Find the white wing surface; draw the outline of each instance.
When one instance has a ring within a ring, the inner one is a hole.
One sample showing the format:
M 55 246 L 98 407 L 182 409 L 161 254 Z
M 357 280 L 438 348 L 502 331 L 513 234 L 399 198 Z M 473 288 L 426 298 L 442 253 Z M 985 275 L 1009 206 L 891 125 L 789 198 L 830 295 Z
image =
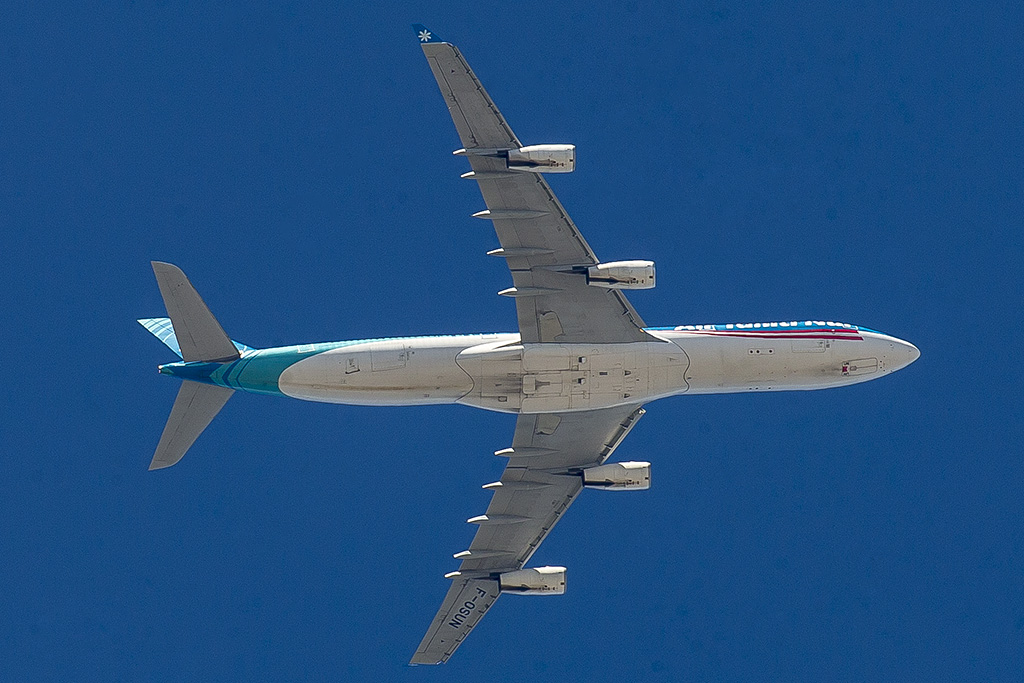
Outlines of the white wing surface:
M 456 554 L 461 566 L 443 603 L 411 661 L 415 664 L 438 664 L 446 661 L 500 595 L 498 576 L 522 568 L 582 489 L 581 469 L 602 464 L 621 442 L 644 412 L 638 405 L 600 410 L 568 413 L 519 416 L 511 449 L 499 453 L 509 456 L 509 461 L 500 481 L 484 486 L 495 491 L 486 513 L 469 521 L 480 525 L 469 549 Z
M 595 265 L 599 261 L 540 173 L 509 171 L 505 159 L 492 153 L 523 147 L 456 47 L 441 40 L 424 26 L 414 26 L 431 69 L 439 85 L 473 171 L 468 177 L 477 181 L 488 209 L 475 215 L 492 221 L 502 248 L 491 253 L 505 258 L 512 275 L 515 290 L 502 292 L 515 297 L 522 342 L 565 342 L 608 343 L 652 340 L 642 329 L 643 321 L 620 291 L 588 286 L 584 277 L 568 273 L 568 269 Z

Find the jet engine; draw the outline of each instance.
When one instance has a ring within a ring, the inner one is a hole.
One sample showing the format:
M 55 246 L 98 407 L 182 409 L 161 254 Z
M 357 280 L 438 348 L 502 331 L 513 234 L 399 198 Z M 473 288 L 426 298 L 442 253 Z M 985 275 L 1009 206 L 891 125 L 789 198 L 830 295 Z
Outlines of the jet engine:
M 614 289 L 649 289 L 655 287 L 655 262 L 640 260 L 631 260 L 598 264 L 587 268 L 587 284 L 593 286 Z
M 501 592 L 513 593 L 523 595 L 564 595 L 566 583 L 566 567 L 559 567 L 546 566 L 535 568 L 526 568 L 515 571 L 499 574 L 499 587 Z
M 603 465 L 586 469 L 582 471 L 583 482 L 585 487 L 609 490 L 647 490 L 650 486 L 650 479 L 651 463 L 630 461 Z
M 573 171 L 575 167 L 575 146 L 567 144 L 547 144 L 543 145 L 534 145 L 507 151 L 507 166 L 510 170 L 540 173 L 568 173 Z

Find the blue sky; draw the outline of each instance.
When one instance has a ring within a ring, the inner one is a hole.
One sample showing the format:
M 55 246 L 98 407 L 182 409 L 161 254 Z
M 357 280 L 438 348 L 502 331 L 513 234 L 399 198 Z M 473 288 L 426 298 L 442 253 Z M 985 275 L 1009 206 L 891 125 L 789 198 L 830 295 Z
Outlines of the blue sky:
M 718 3 L 391 3 L 386 9 L 305 4 L 77 3 L 55 8 L 19 1 L 6 6 L 0 33 L 0 318 L 4 326 L 0 477 L 0 680 L 721 680 L 1017 680 L 1024 667 L 1024 460 L 1021 453 L 1022 131 L 1019 3 L 868 3 L 855 9 Z M 155 473 L 146 469 L 178 386 L 154 368 L 172 357 L 133 320 L 164 314 L 149 260 L 179 263 L 233 338 L 254 346 L 381 336 L 514 330 L 513 304 L 494 295 L 511 281 L 502 263 L 483 254 L 498 245 L 489 224 L 468 217 L 484 205 L 457 156 L 458 138 L 409 24 L 420 21 L 460 47 L 522 141 L 576 143 L 579 170 L 550 182 L 599 257 L 656 260 L 659 286 L 630 298 L 651 325 L 818 318 L 861 324 L 912 341 L 923 351 L 917 364 L 881 381 L 825 392 L 676 398 L 654 404 L 616 456 L 654 462 L 654 487 L 646 494 L 583 494 L 534 559 L 569 567 L 569 590 L 563 598 L 503 598 L 445 668 L 404 667 L 448 587 L 443 577 L 473 534 L 464 519 L 482 512 L 504 462 L 489 454 L 510 442 L 514 418 L 461 407 L 372 409 L 237 395 L 180 465 Z

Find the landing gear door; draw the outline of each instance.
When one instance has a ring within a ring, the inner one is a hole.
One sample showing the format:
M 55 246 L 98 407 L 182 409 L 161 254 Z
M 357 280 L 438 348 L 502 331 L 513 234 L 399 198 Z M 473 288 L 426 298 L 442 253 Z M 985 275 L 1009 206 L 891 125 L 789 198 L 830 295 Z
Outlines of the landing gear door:
M 523 354 L 523 370 L 528 373 L 543 372 L 553 372 L 566 371 L 570 369 L 570 351 L 567 346 L 555 344 L 540 344 L 536 345 L 526 345 Z
M 525 413 L 538 412 L 557 412 L 571 409 L 572 379 L 570 375 L 570 351 L 567 346 L 554 344 L 526 345 L 523 354 L 522 402 L 521 411 Z
M 402 342 L 397 341 L 377 342 L 371 347 L 371 368 L 373 372 L 404 368 L 406 365 L 408 357 L 408 349 Z

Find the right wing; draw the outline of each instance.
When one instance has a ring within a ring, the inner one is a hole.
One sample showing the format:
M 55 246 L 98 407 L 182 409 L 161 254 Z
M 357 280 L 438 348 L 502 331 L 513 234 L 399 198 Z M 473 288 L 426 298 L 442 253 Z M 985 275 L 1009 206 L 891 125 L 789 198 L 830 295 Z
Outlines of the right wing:
M 443 95 L 473 171 L 465 176 L 477 181 L 488 210 L 475 215 L 492 221 L 502 248 L 488 253 L 505 258 L 515 287 L 501 293 L 515 297 L 520 334 L 523 342 L 572 342 L 601 343 L 650 341 L 641 318 L 620 291 L 589 286 L 580 274 L 570 274 L 567 269 L 596 265 L 599 261 L 540 173 L 509 171 L 505 159 L 488 154 L 523 147 L 456 47 L 444 41 L 421 25 L 414 25 L 424 53 Z
M 500 595 L 499 575 L 522 568 L 582 489 L 581 469 L 603 464 L 644 413 L 638 404 L 607 409 L 556 414 L 522 415 L 518 417 L 508 464 L 499 481 L 484 487 L 495 491 L 485 515 L 467 520 L 480 525 L 468 550 L 455 554 L 462 561 L 458 572 L 450 575 L 453 584 L 411 661 L 412 664 L 438 664 L 446 661 Z

